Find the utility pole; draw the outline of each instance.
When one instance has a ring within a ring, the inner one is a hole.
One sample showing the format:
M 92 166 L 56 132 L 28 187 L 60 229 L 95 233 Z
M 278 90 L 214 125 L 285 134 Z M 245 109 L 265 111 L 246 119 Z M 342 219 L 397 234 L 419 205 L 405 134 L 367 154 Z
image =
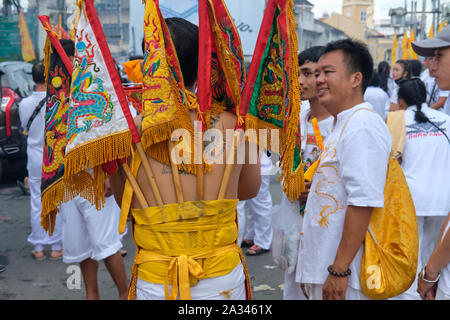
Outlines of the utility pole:
M 118 30 L 119 38 L 118 42 L 119 46 L 122 46 L 122 33 L 121 16 L 121 0 L 117 0 L 117 4 L 118 26 Z
M 426 12 L 427 1 L 426 0 L 422 0 L 422 6 L 421 23 L 421 29 L 420 36 L 419 34 L 420 39 L 426 39 L 426 15 L 423 13 Z

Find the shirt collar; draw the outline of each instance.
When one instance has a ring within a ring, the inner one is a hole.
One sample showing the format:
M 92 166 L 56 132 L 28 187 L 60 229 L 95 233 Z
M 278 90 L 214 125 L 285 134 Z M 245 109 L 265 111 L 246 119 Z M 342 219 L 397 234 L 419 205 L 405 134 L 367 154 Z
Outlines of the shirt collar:
M 336 124 L 340 122 L 344 119 L 345 119 L 355 111 L 362 108 L 368 108 L 372 109 L 372 106 L 368 103 L 367 102 L 363 102 L 363 103 L 357 105 L 349 109 L 342 111 L 338 114 L 337 115 L 336 120 Z

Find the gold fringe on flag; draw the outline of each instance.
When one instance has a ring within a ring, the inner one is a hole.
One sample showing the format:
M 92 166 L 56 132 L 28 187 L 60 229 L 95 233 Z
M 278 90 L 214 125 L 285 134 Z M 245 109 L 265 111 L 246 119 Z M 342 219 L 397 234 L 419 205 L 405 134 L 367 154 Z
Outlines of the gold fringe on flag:
M 239 87 L 240 79 L 238 79 L 238 75 L 236 72 L 236 68 L 230 56 L 227 40 L 223 38 L 221 29 L 220 30 L 218 21 L 216 19 L 216 15 L 212 12 L 209 15 L 211 23 L 210 23 L 212 32 L 214 33 L 216 42 L 217 49 L 220 53 L 218 57 L 224 73 L 227 80 L 227 84 L 229 88 L 234 102 L 236 106 L 236 114 L 238 118 L 238 124 L 239 126 L 243 125 L 244 121 L 240 114 L 241 94 L 241 88 Z M 212 5 L 207 7 L 212 11 L 215 11 Z M 229 11 L 225 6 L 225 10 Z M 228 13 L 229 17 L 231 15 Z M 245 74 L 245 68 L 244 71 Z
M 58 207 L 63 203 L 71 200 L 79 195 L 97 206 L 101 206 L 103 204 L 97 195 L 99 193 L 95 189 L 94 184 L 94 180 L 90 174 L 84 171 L 70 178 L 70 181 L 59 179 L 43 192 L 41 196 L 42 205 L 41 224 L 45 231 L 48 231 L 51 236 L 54 231 L 54 226 L 56 215 L 59 211 Z M 86 186 L 91 186 L 87 188 Z
M 300 86 L 298 80 L 298 59 L 297 55 L 298 49 L 298 44 L 295 25 L 295 18 L 293 12 L 293 1 L 289 0 L 287 4 L 288 23 L 289 41 L 289 48 L 290 52 L 289 57 L 289 102 L 290 106 L 289 117 L 286 136 L 286 148 L 280 160 L 280 165 L 282 170 L 280 178 L 283 182 L 283 190 L 290 201 L 294 201 L 300 197 L 301 193 L 305 190 L 304 167 L 302 161 L 294 171 L 294 157 L 296 145 L 296 136 L 298 132 L 298 126 L 301 102 L 300 97 Z
M 87 193 L 95 195 L 93 199 L 92 197 L 85 198 L 99 210 L 102 208 L 104 202 L 103 187 L 105 177 L 100 165 L 118 159 L 128 158 L 131 154 L 131 147 L 132 139 L 130 131 L 128 130 L 109 135 L 108 139 L 102 137 L 79 146 L 75 148 L 69 153 L 65 155 L 65 173 L 64 177 L 66 186 L 70 193 L 74 193 L 82 191 L 86 180 L 80 179 L 79 175 L 88 168 L 94 169 L 93 190 Z

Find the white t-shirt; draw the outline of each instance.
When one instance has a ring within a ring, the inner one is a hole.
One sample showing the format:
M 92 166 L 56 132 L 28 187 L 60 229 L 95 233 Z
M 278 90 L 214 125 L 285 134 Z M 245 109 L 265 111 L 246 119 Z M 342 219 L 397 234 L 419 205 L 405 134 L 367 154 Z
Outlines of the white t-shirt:
M 449 95 L 446 101 L 446 102 L 443 107 L 442 110 L 438 110 L 443 112 L 450 116 L 450 95 Z
M 394 80 L 390 77 L 389 79 L 388 77 L 388 93 L 389 97 L 391 97 L 395 88 L 396 84 Z
M 387 93 L 382 89 L 378 87 L 368 87 L 364 95 L 364 100 L 372 105 L 374 110 L 379 113 L 383 120 L 386 120 L 386 114 L 387 116 L 386 110 L 390 110 L 390 99 Z
M 441 274 L 438 284 L 439 289 L 443 292 L 444 292 L 445 295 L 450 296 L 450 263 L 440 271 L 440 276 Z M 450 220 L 446 227 L 442 237 L 441 241 L 443 241 L 450 228 Z
M 417 216 L 447 216 L 450 210 L 450 145 L 447 139 L 438 129 L 428 122 L 424 123 L 418 123 L 414 120 L 416 108 L 416 105 L 408 108 L 405 113 L 406 136 L 402 161 L 402 166 L 415 206 Z M 422 110 L 426 116 L 440 128 L 450 137 L 450 117 L 443 113 L 430 108 L 426 104 L 422 104 Z
M 44 137 L 45 125 L 45 117 L 46 105 L 44 104 L 40 111 L 34 119 L 28 132 L 27 141 L 27 167 L 28 173 L 31 178 L 40 178 L 42 172 Z M 46 91 L 41 91 L 37 92 L 35 91 L 28 97 L 22 100 L 19 104 L 19 115 L 22 126 L 25 128 L 31 116 L 41 100 L 46 97 Z
M 308 110 L 302 111 L 300 116 L 301 130 L 301 148 L 302 158 L 304 165 L 306 171 L 314 162 L 318 160 L 321 152 L 317 144 L 314 130 L 310 118 L 309 120 L 311 112 L 309 108 Z M 335 119 L 331 116 L 319 122 L 318 121 L 319 128 L 324 144 L 326 139 L 330 134 Z
M 392 90 L 392 93 L 390 97 L 390 103 L 397 104 L 398 104 L 398 96 L 399 86 L 394 82 Z
M 44 104 L 39 113 L 34 119 L 29 130 L 27 140 L 27 147 L 42 151 L 43 149 L 44 138 L 45 120 L 45 112 L 46 106 Z M 19 104 L 19 115 L 21 123 L 24 128 L 27 124 L 36 107 L 37 107 L 41 100 L 46 97 L 46 91 L 41 91 L 37 92 L 35 91 L 28 97 L 23 99 Z
M 297 282 L 323 285 L 329 274 L 327 270 L 328 266 L 333 264 L 342 236 L 347 206 L 372 207 L 384 207 L 384 191 L 388 161 L 392 145 L 392 140 L 387 127 L 380 116 L 372 111 L 364 110 L 354 112 L 362 108 L 373 109 L 369 103 L 363 103 L 338 114 L 331 135 L 327 138 L 324 151 L 321 156 L 321 163 L 315 174 L 307 201 L 301 236 L 296 278 Z M 349 279 L 349 286 L 355 289 L 360 290 L 359 278 L 363 244 L 359 250 L 350 266 L 352 273 Z
M 273 166 L 272 160 L 268 156 L 266 151 L 262 152 L 260 161 L 261 165 L 261 175 L 271 175 Z

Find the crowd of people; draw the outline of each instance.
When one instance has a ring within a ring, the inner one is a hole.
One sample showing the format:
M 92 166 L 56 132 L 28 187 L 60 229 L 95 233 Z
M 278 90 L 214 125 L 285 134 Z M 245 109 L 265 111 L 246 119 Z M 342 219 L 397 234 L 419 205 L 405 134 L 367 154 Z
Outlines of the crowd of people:
M 450 205 L 450 27 L 446 27 L 435 39 L 414 42 L 413 47 L 424 61 L 399 60 L 392 66 L 382 61 L 376 69 L 366 45 L 350 39 L 340 40 L 321 47 L 312 47 L 298 54 L 302 107 L 300 116 L 301 140 L 301 154 L 305 171 L 320 161 L 312 180 L 307 182 L 299 201 L 291 202 L 283 193 L 279 211 L 295 211 L 300 217 L 297 263 L 291 272 L 285 271 L 284 300 L 326 299 L 369 299 L 361 291 L 360 274 L 364 243 L 373 209 L 385 207 L 384 191 L 389 160 L 393 154 L 403 170 L 414 204 L 417 217 L 419 247 L 416 279 L 407 291 L 392 299 L 450 299 L 450 238 L 448 234 Z M 214 203 L 225 164 L 213 164 L 209 175 L 205 177 L 205 200 L 201 206 L 195 204 L 195 175 L 181 175 L 186 210 L 190 205 L 189 216 L 197 220 L 183 230 L 184 213 L 178 210 L 171 174 L 164 170 L 164 165 L 149 157 L 158 184 L 165 193 L 161 195 L 166 205 L 158 207 L 149 187 L 143 191 L 151 206 L 145 210 L 140 209 L 134 197 L 132 203 L 135 242 L 139 249 L 136 256 L 132 282 L 134 289 L 127 291 L 127 279 L 121 251 L 121 236 L 118 232 L 120 209 L 126 179 L 119 170 L 115 176 L 105 181 L 106 203 L 101 212 L 80 197 L 62 205 L 53 235 L 49 237 L 40 224 L 41 199 L 40 186 L 43 151 L 46 88 L 43 63 L 37 63 L 33 68 L 33 79 L 37 85 L 34 93 L 20 103 L 21 124 L 28 124 L 28 170 L 30 190 L 30 214 L 32 231 L 27 240 L 33 245 L 32 257 L 37 260 L 45 260 L 44 247 L 51 246 L 50 260 L 62 259 L 67 264 L 80 263 L 88 299 L 100 299 L 97 283 L 98 262 L 103 260 L 117 288 L 120 298 L 150 299 L 163 299 L 169 295 L 175 298 L 212 299 L 244 299 L 249 297 L 249 279 L 241 247 L 249 257 L 270 252 L 273 239 L 272 213 L 273 204 L 269 186 L 274 161 L 263 151 L 257 164 L 234 165 L 224 199 Z M 198 54 L 198 28 L 182 19 L 166 19 L 181 63 Z M 223 111 L 211 125 L 219 130 L 234 129 L 236 117 Z M 196 65 L 182 69 L 186 90 L 196 93 Z M 150 218 L 161 212 L 172 229 L 167 231 Z M 62 44 L 69 58 L 74 56 L 74 42 L 62 39 Z M 317 122 L 324 145 L 319 144 L 313 120 Z M 137 181 L 143 181 L 144 172 L 138 171 Z M 172 262 L 168 252 L 181 257 Z M 155 244 L 148 239 L 158 239 L 160 245 Z M 173 262 L 177 264 L 177 270 L 171 270 Z M 184 236 L 174 237 L 174 230 Z M 172 281 L 168 283 L 168 268 Z M 198 250 L 209 247 L 206 252 Z

